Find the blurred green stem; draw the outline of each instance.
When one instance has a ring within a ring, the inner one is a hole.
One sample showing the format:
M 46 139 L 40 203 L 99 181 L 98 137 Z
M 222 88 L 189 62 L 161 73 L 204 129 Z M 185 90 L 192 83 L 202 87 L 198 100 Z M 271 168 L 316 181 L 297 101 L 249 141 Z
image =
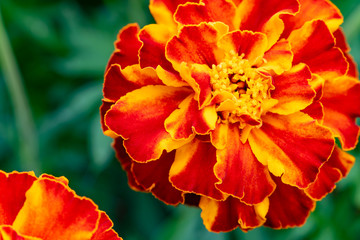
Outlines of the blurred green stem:
M 36 172 L 40 170 L 38 159 L 38 141 L 35 126 L 29 104 L 28 103 L 22 81 L 21 75 L 12 50 L 10 44 L 8 36 L 6 32 L 2 17 L 1 6 L 0 7 L 0 61 L 4 76 L 5 83 L 7 87 L 12 101 L 18 134 L 19 151 L 14 150 L 14 152 L 18 152 L 19 164 L 19 170 L 32 170 Z

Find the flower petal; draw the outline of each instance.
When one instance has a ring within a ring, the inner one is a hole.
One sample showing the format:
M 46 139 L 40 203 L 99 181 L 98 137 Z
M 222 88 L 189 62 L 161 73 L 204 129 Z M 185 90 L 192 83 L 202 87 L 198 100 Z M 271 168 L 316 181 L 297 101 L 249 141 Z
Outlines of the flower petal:
M 280 36 L 284 28 L 284 24 L 280 18 L 282 15 L 286 14 L 294 15 L 299 9 L 299 4 L 297 0 L 289 0 L 285 1 L 281 0 L 274 0 L 270 1 L 266 0 L 243 0 L 238 7 L 238 12 L 240 21 L 240 30 L 250 30 L 256 32 L 260 32 L 265 33 L 267 37 L 269 42 L 268 47 L 269 48 L 276 43 Z
M 103 94 L 106 101 L 110 101 L 115 102 L 121 97 L 125 95 L 129 92 L 147 85 L 155 85 L 163 83 L 157 76 L 155 70 L 151 68 L 147 68 L 141 69 L 139 65 L 135 65 L 129 66 L 124 69 L 121 69 L 120 65 L 114 64 L 110 68 L 105 75 L 105 79 L 104 83 Z
M 107 113 L 105 117 L 106 125 L 113 131 L 125 139 L 124 145 L 129 155 L 136 161 L 145 162 L 151 160 L 158 159 L 161 155 L 163 150 L 170 151 L 182 145 L 183 141 L 176 141 L 172 139 L 169 133 L 167 133 L 164 127 L 164 121 L 178 106 L 183 99 L 192 92 L 186 88 L 179 88 L 157 85 L 155 86 L 148 86 L 135 90 L 120 98 Z
M 26 236 L 22 235 L 15 231 L 12 226 L 8 225 L 0 225 L 0 239 L 3 240 L 42 240 L 42 239 L 34 237 Z
M 274 191 L 275 185 L 270 176 L 268 169 L 257 160 L 253 154 L 248 141 L 244 145 L 240 140 L 240 131 L 237 124 L 229 125 L 229 129 L 227 134 L 229 143 L 224 149 L 216 151 L 217 158 L 217 162 L 214 168 L 215 176 L 222 181 L 216 184 L 216 187 L 223 192 L 231 195 L 250 205 L 257 204 L 261 202 Z
M 133 162 L 132 167 L 132 172 L 137 182 L 142 186 L 148 191 L 152 192 L 154 196 L 158 198 L 167 204 L 176 205 L 184 202 L 184 198 L 182 192 L 173 187 L 169 180 L 169 172 L 172 165 L 174 161 L 175 155 L 175 151 L 168 153 L 164 153 L 158 160 L 145 163 L 139 163 Z
M 305 188 L 316 179 L 320 166 L 329 158 L 334 146 L 334 141 L 332 133 L 328 129 L 317 124 L 315 120 L 305 114 L 299 112 L 294 114 L 283 116 L 269 113 L 263 117 L 263 126 L 259 129 L 253 128 L 249 136 L 249 142 L 254 154 L 261 163 L 268 166 L 270 172 L 276 176 L 282 176 L 281 178 L 284 183 L 296 186 L 300 188 Z
M 210 231 L 216 232 L 225 231 L 230 231 L 234 229 L 239 226 L 242 230 L 246 230 L 257 227 L 261 225 L 265 222 L 265 216 L 268 207 L 267 200 L 257 206 L 250 206 L 243 203 L 236 198 L 230 196 L 224 201 L 218 201 L 205 197 L 201 197 L 200 201 L 199 206 L 202 210 L 201 214 L 205 227 Z
M 10 173 L 6 173 L 0 170 L 0 187 L 1 191 L 0 198 L 0 225 L 11 225 L 15 219 L 18 213 L 22 207 L 25 201 L 25 194 L 36 179 L 33 172 L 25 173 L 14 172 Z
M 119 64 L 123 68 L 134 64 L 138 64 L 139 60 L 138 59 L 138 52 L 141 46 L 141 43 L 138 36 L 139 30 L 139 26 L 136 24 L 129 24 L 121 29 L 118 35 L 117 40 L 115 43 L 115 47 L 116 49 L 111 56 L 106 69 L 107 69 L 113 64 Z
M 230 1 L 226 0 L 220 0 L 216 1 L 210 0 L 204 0 L 200 3 L 187 3 L 178 7 L 178 9 L 174 17 L 176 21 L 184 25 L 194 25 L 199 24 L 203 22 L 222 22 L 229 26 L 230 30 L 234 30 L 234 19 L 236 16 L 236 8 L 234 4 Z
M 76 196 L 74 192 L 67 186 L 54 180 L 43 178 L 35 181 L 31 187 L 26 193 L 26 200 L 23 206 L 19 212 L 13 224 L 15 230 L 23 234 L 38 237 L 44 240 L 57 239 L 59 240 L 64 239 L 90 239 L 96 229 L 98 220 L 100 216 L 96 205 L 89 199 Z
M 199 110 L 198 106 L 198 102 L 192 98 L 195 96 L 190 95 L 179 105 L 179 109 L 175 110 L 165 121 L 165 128 L 170 134 L 174 139 L 186 139 L 195 133 L 200 134 L 205 134 L 209 133 L 209 131 L 214 129 L 215 127 L 218 116 L 214 106 L 209 106 Z
M 291 69 L 293 59 L 293 55 L 291 51 L 291 46 L 287 40 L 282 39 L 274 44 L 271 49 L 270 49 L 266 52 L 265 53 L 263 58 L 264 62 L 258 69 L 261 70 L 271 70 L 273 71 L 278 75 L 282 74 L 285 71 L 287 71 Z
M 224 198 L 223 194 L 215 188 L 215 183 L 219 181 L 214 174 L 213 167 L 216 162 L 216 150 L 210 143 L 201 141 L 195 138 L 193 141 L 176 150 L 175 160 L 170 170 L 170 180 L 175 187 L 185 192 L 198 194 L 199 195 L 204 195 L 219 200 Z
M 281 18 L 284 20 L 285 25 L 285 29 L 283 35 L 285 37 L 287 37 L 291 31 L 302 27 L 305 23 L 314 19 L 318 19 L 324 21 L 332 33 L 343 23 L 343 18 L 338 8 L 334 4 L 327 0 L 299 0 L 300 6 L 300 11 L 294 16 L 286 15 Z
M 105 212 L 101 211 L 101 214 L 96 232 L 93 235 L 90 240 L 122 240 L 114 230 L 112 229 L 113 225 L 112 221 L 109 218 Z
M 320 169 L 320 173 L 319 173 L 315 182 L 311 184 L 305 189 L 305 193 L 309 195 L 312 198 L 316 200 L 320 200 L 335 189 L 335 183 L 337 182 L 347 175 L 353 165 L 356 159 L 351 155 L 343 151 L 339 148 L 335 147 L 333 152 L 331 156 L 328 161 L 324 163 Z
M 173 65 L 174 68 L 179 71 L 181 62 L 185 62 L 188 64 L 198 63 L 199 64 L 206 64 L 211 68 L 212 64 L 218 64 L 218 59 L 222 59 L 222 52 L 217 45 L 217 43 L 222 34 L 219 30 L 216 29 L 213 25 L 205 23 L 201 23 L 200 25 L 185 26 L 181 29 L 179 34 L 171 39 L 168 43 L 166 47 L 166 55 Z
M 140 61 L 140 65 L 142 68 L 147 67 L 153 67 L 155 70 L 159 64 L 161 66 L 166 70 L 173 70 L 171 63 L 166 59 L 165 54 L 165 48 L 166 44 L 173 34 L 165 25 L 151 24 L 146 26 L 140 31 L 139 35 L 140 39 L 143 44 L 139 51 Z
M 344 75 L 347 72 L 348 64 L 341 50 L 335 46 L 334 38 L 324 22 L 320 20 L 315 20 L 310 22 L 306 22 L 301 28 L 292 32 L 288 38 L 289 41 L 292 46 L 292 50 L 294 54 L 293 64 L 297 64 L 301 62 L 307 64 L 310 68 L 311 72 L 318 74 L 325 79 L 330 79 Z
M 269 198 L 270 202 L 270 206 L 268 212 L 266 216 L 267 219 L 265 225 L 269 227 L 278 229 L 283 228 L 289 227 L 300 226 L 305 223 L 306 219 L 310 213 L 315 207 L 315 202 L 305 194 L 303 190 L 297 188 L 283 183 L 280 178 L 275 177 L 274 180 L 277 186 L 275 191 Z
M 306 65 L 300 64 L 295 66 L 289 71 L 286 72 L 281 75 L 273 77 L 273 84 L 275 88 L 271 93 L 271 97 L 278 100 L 278 103 L 269 111 L 283 115 L 295 113 L 305 108 L 311 104 L 316 94 L 317 93 L 313 90 L 308 81 L 312 79 L 311 73 Z
M 334 132 L 340 138 L 343 148 L 347 150 L 352 149 L 356 146 L 359 136 L 359 128 L 356 124 L 356 118 L 360 116 L 360 83 L 357 79 L 350 77 L 340 77 L 342 78 L 332 79 L 325 82 L 323 93 L 323 97 L 320 101 L 323 103 L 325 116 L 324 119 L 324 125 L 330 127 Z

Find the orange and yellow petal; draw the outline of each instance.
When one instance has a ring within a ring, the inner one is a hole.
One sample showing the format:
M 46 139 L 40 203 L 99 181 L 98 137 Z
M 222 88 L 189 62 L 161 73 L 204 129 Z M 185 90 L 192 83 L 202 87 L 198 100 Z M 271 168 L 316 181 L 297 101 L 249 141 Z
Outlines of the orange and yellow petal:
M 20 234 L 14 230 L 12 226 L 8 225 L 0 225 L 0 240 L 43 240 L 35 237 L 27 236 Z
M 0 225 L 11 225 L 15 219 L 18 213 L 22 207 L 26 199 L 25 194 L 31 186 L 36 179 L 36 178 L 33 172 L 27 173 L 11 172 L 13 173 L 6 173 L 0 170 L 0 187 L 1 191 L 0 198 Z
M 170 151 L 182 145 L 183 142 L 173 140 L 170 134 L 165 130 L 164 123 L 165 120 L 191 92 L 188 88 L 178 88 L 159 85 L 151 85 L 135 90 L 120 98 L 107 113 L 105 117 L 106 125 L 113 131 L 125 139 L 124 145 L 129 155 L 135 160 L 141 162 L 145 162 L 151 160 L 158 159 L 164 150 Z
M 274 107 L 269 110 L 272 112 L 285 115 L 294 113 L 304 109 L 312 103 L 316 93 L 310 85 L 308 81 L 312 79 L 311 73 L 308 67 L 304 64 L 300 64 L 295 66 L 290 70 L 285 72 L 281 75 L 273 77 L 273 84 L 275 89 L 271 91 L 271 97 L 279 101 Z
M 334 38 L 324 22 L 320 20 L 314 20 L 306 23 L 299 29 L 292 32 L 288 38 L 291 45 L 294 56 L 293 64 L 304 63 L 310 67 L 311 72 L 319 75 L 325 79 L 330 79 L 342 76 L 348 71 L 348 64 L 344 55 L 340 49 L 336 47 Z M 303 36 L 300 39 L 299 36 Z
M 122 240 L 114 230 L 112 229 L 113 225 L 112 221 L 109 218 L 105 212 L 101 211 L 100 214 L 100 218 L 98 222 L 97 230 L 96 231 L 93 235 L 90 240 Z
M 239 199 L 230 196 L 224 201 L 219 201 L 215 200 L 205 197 L 201 197 L 200 201 L 199 206 L 202 210 L 201 215 L 205 226 L 209 231 L 218 232 L 227 232 L 239 227 L 243 230 L 248 230 L 262 225 L 265 221 L 265 215 L 268 209 L 268 205 L 267 198 L 264 202 L 254 206 L 247 205 L 241 202 Z
M 217 158 L 217 162 L 214 168 L 215 175 L 222 181 L 216 184 L 216 187 L 223 192 L 233 196 L 250 205 L 257 204 L 261 202 L 274 191 L 275 185 L 271 178 L 267 167 L 262 165 L 256 158 L 253 153 L 248 142 L 244 144 L 240 141 L 240 130 L 237 125 L 234 124 L 229 126 L 227 133 L 228 139 L 226 148 L 216 151 Z
M 179 6 L 177 11 L 174 17 L 176 21 L 183 25 L 194 25 L 199 24 L 202 22 L 220 22 L 224 23 L 229 26 L 229 29 L 232 30 L 234 29 L 234 22 L 236 15 L 236 7 L 231 1 L 227 0 L 221 0 L 217 1 L 209 0 L 204 0 L 199 3 L 193 3 L 189 2 L 183 5 Z
M 360 83 L 357 79 L 350 77 L 340 77 L 340 78 L 329 80 L 325 82 L 321 101 L 324 107 L 324 125 L 330 127 L 336 135 L 340 137 L 340 140 L 344 149 L 353 149 L 357 144 L 359 136 L 359 128 L 356 124 L 356 118 L 360 116 Z
M 90 239 L 96 229 L 99 215 L 96 205 L 90 200 L 76 196 L 74 192 L 62 183 L 56 181 L 51 179 L 41 178 L 34 182 L 31 187 L 26 193 L 26 199 L 13 224 L 13 228 L 20 233 L 26 235 L 38 237 L 44 240 L 51 239 Z M 41 213 L 38 212 L 41 208 Z
M 343 18 L 338 8 L 332 3 L 328 0 L 299 0 L 300 6 L 300 11 L 294 16 L 283 16 L 282 18 L 285 24 L 284 37 L 288 36 L 290 32 L 294 30 L 302 27 L 305 23 L 314 19 L 323 20 L 332 33 L 339 28 L 343 21 Z
M 275 44 L 266 52 L 265 53 L 263 59 L 263 64 L 260 65 L 259 69 L 261 70 L 272 71 L 276 74 L 279 75 L 283 73 L 284 71 L 288 71 L 292 67 L 293 55 L 291 51 L 291 46 L 287 40 L 282 39 Z
M 139 163 L 133 162 L 131 170 L 136 180 L 146 191 L 150 191 L 157 198 L 168 204 L 175 205 L 179 204 L 184 202 L 184 197 L 182 192 L 175 188 L 169 180 L 169 172 L 174 160 L 175 155 L 175 151 L 168 153 L 164 153 L 158 160 L 145 163 Z
M 138 36 L 139 30 L 139 26 L 136 24 L 129 24 L 122 29 L 121 29 L 118 35 L 117 40 L 115 43 L 115 50 L 111 56 L 107 66 L 107 70 L 112 64 L 119 64 L 123 68 L 134 64 L 138 64 L 139 60 L 138 59 L 138 52 L 141 46 L 140 40 Z
M 218 61 L 222 56 L 222 52 L 217 45 L 218 41 L 222 35 L 222 33 L 212 25 L 207 23 L 203 23 L 196 25 L 184 26 L 180 31 L 179 35 L 174 37 L 166 44 L 166 55 L 168 60 L 172 63 L 174 68 L 179 71 L 180 69 L 180 64 L 185 61 L 188 64 L 193 64 L 195 63 L 208 65 L 210 68 L 213 64 L 217 65 Z
M 176 150 L 175 160 L 170 170 L 169 176 L 170 180 L 174 186 L 182 191 L 210 197 L 214 199 L 224 199 L 223 194 L 219 190 L 215 188 L 215 183 L 219 181 L 214 174 L 213 168 L 216 162 L 216 149 L 208 142 L 203 142 L 195 138 L 193 141 Z
M 320 200 L 324 197 L 329 193 L 333 191 L 335 187 L 335 183 L 337 182 L 347 175 L 353 165 L 356 159 L 351 155 L 343 151 L 339 147 L 335 147 L 333 152 L 331 156 L 328 161 L 324 163 L 320 169 L 320 172 L 317 177 L 316 181 L 311 184 L 305 189 L 305 193 L 309 195 L 312 198 L 316 200 Z
M 299 112 L 289 115 L 280 115 L 268 113 L 263 119 L 263 126 L 259 129 L 253 128 L 249 136 L 249 142 L 254 154 L 263 165 L 267 165 L 271 173 L 276 176 L 281 178 L 282 182 L 301 188 L 305 188 L 315 180 L 321 166 L 330 156 L 334 147 L 334 143 L 333 134 L 326 128 L 320 125 L 308 115 Z
M 267 37 L 269 42 L 268 47 L 269 48 L 276 43 L 280 36 L 284 28 L 284 24 L 280 17 L 280 16 L 289 14 L 294 15 L 299 9 L 299 4 L 297 0 L 274 0 L 270 1 L 266 0 L 242 0 L 238 7 L 238 18 L 240 22 L 239 25 L 240 30 L 250 30 L 256 32 L 260 32 L 264 33 Z
M 281 179 L 274 177 L 277 187 L 273 194 L 269 198 L 270 205 L 266 218 L 265 226 L 277 229 L 291 227 L 300 226 L 304 224 L 311 211 L 315 208 L 315 202 L 309 197 L 305 194 L 303 190 L 283 183 Z

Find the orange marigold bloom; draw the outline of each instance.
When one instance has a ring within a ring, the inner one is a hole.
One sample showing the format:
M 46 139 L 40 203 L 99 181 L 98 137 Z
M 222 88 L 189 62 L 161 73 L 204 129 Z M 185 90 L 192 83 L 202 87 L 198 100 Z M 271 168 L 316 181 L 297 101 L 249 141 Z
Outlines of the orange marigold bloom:
M 135 190 L 151 192 L 154 196 L 168 204 L 188 204 L 200 207 L 205 226 L 211 231 L 229 231 L 237 227 L 247 230 L 264 225 L 274 228 L 283 228 L 302 225 L 318 201 L 335 188 L 335 183 L 347 175 L 354 162 L 354 157 L 343 151 L 355 148 L 359 134 L 359 128 L 354 121 L 360 116 L 360 86 L 355 64 L 351 57 L 340 25 L 344 19 L 338 9 L 328 0 L 163 0 L 150 0 L 150 10 L 156 22 L 140 29 L 136 24 L 127 25 L 120 31 L 105 75 L 103 104 L 100 108 L 104 133 L 114 138 L 114 148 L 123 167 L 127 172 L 130 186 Z M 340 140 L 342 146 L 336 146 L 335 137 Z
M 50 175 L 44 174 L 37 178 L 33 172 L 17 172 L 7 173 L 0 170 L 0 239 L 13 240 L 66 240 L 70 239 L 75 240 L 122 240 L 112 228 L 113 224 L 105 212 L 99 210 L 97 205 L 90 199 L 77 196 L 74 191 L 69 188 L 68 181 L 65 177 L 54 177 Z

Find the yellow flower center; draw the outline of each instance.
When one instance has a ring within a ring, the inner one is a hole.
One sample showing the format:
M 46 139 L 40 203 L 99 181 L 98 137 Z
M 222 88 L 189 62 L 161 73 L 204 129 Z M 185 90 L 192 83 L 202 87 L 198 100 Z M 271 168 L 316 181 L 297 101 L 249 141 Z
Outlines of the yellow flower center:
M 247 59 L 244 59 L 244 54 L 239 55 L 232 51 L 231 51 L 220 64 L 212 66 L 211 75 L 211 81 L 213 98 L 214 97 L 218 96 L 221 102 L 217 103 L 217 109 L 219 117 L 219 121 L 223 121 L 233 123 L 240 122 L 240 128 L 243 128 L 246 124 L 255 125 L 261 124 L 261 120 L 260 118 L 263 111 L 263 102 L 270 98 L 269 92 L 272 86 L 270 77 L 265 76 L 252 67 Z

